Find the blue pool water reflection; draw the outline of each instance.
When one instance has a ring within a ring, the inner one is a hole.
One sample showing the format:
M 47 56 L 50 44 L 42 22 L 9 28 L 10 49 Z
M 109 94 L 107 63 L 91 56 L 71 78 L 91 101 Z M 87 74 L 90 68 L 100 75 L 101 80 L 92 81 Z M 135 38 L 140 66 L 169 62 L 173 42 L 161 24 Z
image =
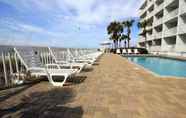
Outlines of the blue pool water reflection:
M 163 76 L 173 76 L 182 77 L 186 77 L 186 61 L 184 61 L 172 59 L 157 57 L 127 57 L 128 59 L 129 60 L 144 67 L 144 68 L 148 69 L 157 74 Z

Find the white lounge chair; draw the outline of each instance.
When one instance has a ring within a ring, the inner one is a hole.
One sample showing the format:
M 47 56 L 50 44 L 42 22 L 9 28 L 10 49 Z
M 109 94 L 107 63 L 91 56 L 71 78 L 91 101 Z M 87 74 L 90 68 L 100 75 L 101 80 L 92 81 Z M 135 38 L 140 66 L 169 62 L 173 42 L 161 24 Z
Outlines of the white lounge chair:
M 128 54 L 132 54 L 133 53 L 131 49 L 128 49 Z
M 116 54 L 121 54 L 121 50 L 119 49 L 117 49 L 116 52 Z
M 25 66 L 26 70 L 30 72 L 32 74 L 30 75 L 39 76 L 46 76 L 51 84 L 55 86 L 57 86 L 62 87 L 65 83 L 68 77 L 70 77 L 76 74 L 77 70 L 75 69 L 60 69 L 58 65 L 57 64 L 53 64 L 47 65 L 46 66 L 41 63 L 39 55 L 34 52 L 33 48 L 29 47 L 31 48 L 26 47 L 28 48 L 14 48 L 14 50 L 21 62 Z M 54 76 L 62 76 L 65 78 L 61 81 L 63 82 L 55 82 L 53 79 Z M 51 66 L 53 67 L 50 67 Z M 54 67 L 55 66 L 57 67 Z
M 98 57 L 99 57 L 100 53 L 95 52 L 97 53 L 86 54 L 88 53 L 84 54 L 86 53 L 82 54 L 83 53 L 79 51 L 78 53 L 76 49 L 76 52 L 77 53 L 72 53 L 75 52 L 75 51 L 70 51 L 70 49 L 68 49 L 68 56 L 70 56 L 73 61 L 73 62 L 86 63 L 90 66 L 94 64 Z
M 63 53 L 62 50 L 56 50 L 52 48 L 50 48 L 48 47 L 49 50 L 51 54 L 52 55 L 55 62 L 57 64 L 62 68 L 65 67 L 73 69 L 74 68 L 78 69 L 77 73 L 79 73 L 85 68 L 86 64 L 87 63 L 80 63 L 70 60 L 68 55 L 63 49 Z M 62 57 L 66 57 L 67 58 L 62 58 Z M 58 54 L 59 57 L 57 57 Z
M 134 54 L 139 54 L 139 53 L 138 49 L 134 49 Z
M 126 49 L 123 49 L 122 52 L 122 54 L 127 54 L 127 53 Z

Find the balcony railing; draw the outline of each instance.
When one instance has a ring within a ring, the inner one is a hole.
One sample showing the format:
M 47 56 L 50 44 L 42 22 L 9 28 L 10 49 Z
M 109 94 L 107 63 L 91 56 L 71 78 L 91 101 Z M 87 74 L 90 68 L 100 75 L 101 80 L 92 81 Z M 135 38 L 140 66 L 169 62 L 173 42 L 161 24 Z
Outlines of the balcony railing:
M 154 21 L 154 26 L 158 26 L 162 24 L 163 24 L 163 18 L 160 18 Z
M 176 17 L 177 17 L 178 13 L 178 9 L 176 9 L 172 11 L 166 14 L 165 13 L 164 21 L 168 21 Z
M 175 27 L 164 31 L 164 36 L 167 37 L 173 36 L 177 34 L 177 27 Z
M 181 6 L 180 10 L 180 14 L 186 14 L 186 6 L 185 8 L 186 4 L 185 2 L 184 5 Z
M 154 3 L 153 0 L 151 1 L 149 1 L 147 7 L 148 10 Z
M 140 16 L 144 14 L 146 10 L 145 7 L 144 9 L 140 9 L 139 12 L 139 14 Z
M 145 42 L 145 37 L 139 36 L 139 38 L 138 42 Z
M 148 14 L 146 18 L 149 19 L 154 16 L 154 13 L 156 12 L 152 11 L 149 13 Z
M 159 46 L 155 45 L 157 46 L 152 46 L 151 49 L 151 51 L 160 51 L 161 50 L 161 46 Z
M 164 4 L 162 3 L 158 6 L 156 6 L 155 11 L 155 13 L 157 13 L 163 9 L 164 8 Z
M 153 40 L 154 39 L 154 35 L 152 34 L 147 34 L 147 40 L 150 41 L 148 40 Z
M 181 24 L 179 25 L 179 29 L 178 33 L 181 34 L 186 34 L 186 24 Z
M 175 44 L 171 44 L 173 45 L 169 45 L 165 46 L 165 49 L 168 51 L 174 51 L 174 50 L 176 46 Z
M 153 28 L 152 25 L 151 26 L 147 26 L 146 29 L 147 30 L 151 30 Z
M 157 39 L 161 39 L 162 37 L 162 32 L 158 32 L 154 34 L 154 38 Z

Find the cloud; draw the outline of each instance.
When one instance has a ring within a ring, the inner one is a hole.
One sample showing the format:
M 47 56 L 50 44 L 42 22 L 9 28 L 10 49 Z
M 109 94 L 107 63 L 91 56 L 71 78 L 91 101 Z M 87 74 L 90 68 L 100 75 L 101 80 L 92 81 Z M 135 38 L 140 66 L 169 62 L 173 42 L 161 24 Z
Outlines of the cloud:
M 106 27 L 108 23 L 114 20 L 122 20 L 128 18 L 138 17 L 138 13 L 137 11 L 143 0 L 18 0 L 3 0 L 0 2 L 3 2 L 14 8 L 14 12 L 11 15 L 11 17 L 0 17 L 0 24 L 1 30 L 0 35 L 2 38 L 3 33 L 7 32 L 11 32 L 14 36 L 21 39 L 28 38 L 37 43 L 44 44 L 43 39 L 50 41 L 50 43 L 57 45 L 63 44 L 63 46 L 67 44 L 69 46 L 73 39 L 75 43 L 71 46 L 78 45 L 86 45 L 86 40 L 89 40 L 93 46 L 98 46 L 99 43 L 107 38 L 106 31 Z M 0 8 L 1 12 L 4 11 Z M 63 43 L 58 43 L 60 41 Z M 2 29 L 5 31 L 1 31 Z
M 109 22 L 110 20 L 114 20 L 131 17 L 137 17 L 137 11 L 143 0 L 77 0 L 50 0 L 26 0 L 28 1 L 23 0 L 19 0 L 19 3 L 17 3 L 17 8 L 22 11 L 26 9 L 34 10 L 42 12 L 48 12 L 55 13 L 52 15 L 57 16 L 63 14 L 64 17 L 69 19 L 68 15 L 69 16 L 71 16 L 71 19 L 78 22 L 83 23 L 94 24 L 98 24 L 106 22 Z M 8 3 L 12 3 L 14 2 L 10 2 Z

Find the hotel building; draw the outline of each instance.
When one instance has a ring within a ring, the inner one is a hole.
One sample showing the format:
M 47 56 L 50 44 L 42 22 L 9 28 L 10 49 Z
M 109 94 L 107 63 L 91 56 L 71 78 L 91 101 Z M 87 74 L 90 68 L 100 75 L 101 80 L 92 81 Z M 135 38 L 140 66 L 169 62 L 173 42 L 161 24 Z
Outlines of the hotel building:
M 144 20 L 148 21 L 148 24 L 146 28 L 148 32 L 146 36 L 147 38 L 146 41 L 144 36 L 139 36 L 138 45 L 140 47 L 147 47 L 147 48 L 150 53 L 154 53 L 165 54 L 176 56 L 186 56 L 186 0 L 145 0 L 143 4 L 141 6 L 139 10 L 140 20 L 140 22 L 143 22 Z M 140 31 L 142 34 L 142 29 Z

